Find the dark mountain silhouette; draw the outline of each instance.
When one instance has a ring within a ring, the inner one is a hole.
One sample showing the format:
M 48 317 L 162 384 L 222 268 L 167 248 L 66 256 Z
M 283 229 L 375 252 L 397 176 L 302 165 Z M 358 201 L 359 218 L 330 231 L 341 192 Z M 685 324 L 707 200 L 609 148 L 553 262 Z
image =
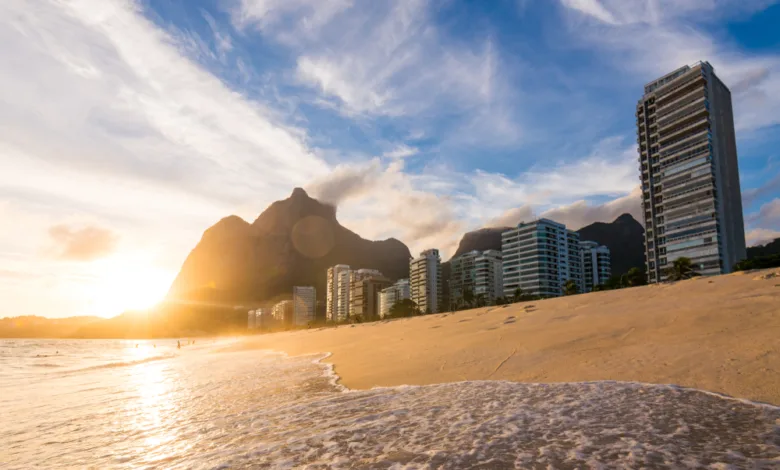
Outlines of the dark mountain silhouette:
M 765 245 L 760 245 L 747 248 L 747 258 L 752 259 L 760 257 L 764 257 L 772 255 L 780 254 L 780 238 L 778 238 Z
M 233 305 L 246 305 L 291 296 L 294 285 L 315 286 L 318 299 L 324 300 L 327 268 L 336 264 L 347 264 L 354 268 L 375 268 L 393 280 L 408 277 L 410 253 L 408 248 L 398 240 L 368 241 L 340 225 L 337 220 L 335 208 L 309 197 L 303 189 L 296 188 L 288 199 L 272 203 L 251 225 L 237 216 L 226 217 L 204 232 L 201 240 L 186 259 L 168 294 L 167 300 L 182 303 Z
M 611 253 L 611 267 L 613 275 L 622 275 L 634 266 L 643 270 L 645 266 L 644 253 L 644 227 L 629 214 L 623 214 L 611 223 L 596 222 L 577 231 L 580 235 L 580 240 L 594 241 L 609 248 Z
M 511 227 L 494 227 L 490 228 L 484 228 L 474 231 L 466 233 L 462 238 L 456 251 L 452 258 L 475 250 L 479 251 L 492 250 L 501 250 L 501 234 L 505 231 L 511 229 Z
M 47 318 L 36 316 L 20 316 L 18 317 L 7 317 L 0 319 L 0 338 L 51 338 L 66 337 L 71 335 L 80 328 L 86 325 L 104 320 L 99 317 L 85 316 L 62 318 Z

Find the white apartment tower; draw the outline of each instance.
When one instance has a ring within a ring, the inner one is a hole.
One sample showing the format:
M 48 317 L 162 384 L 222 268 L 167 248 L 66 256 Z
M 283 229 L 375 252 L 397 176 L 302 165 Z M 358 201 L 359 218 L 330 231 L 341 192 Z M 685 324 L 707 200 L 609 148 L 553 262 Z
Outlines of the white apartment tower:
M 591 292 L 595 286 L 605 284 L 607 280 L 611 277 L 611 256 L 609 248 L 605 246 L 601 246 L 597 243 L 592 241 L 581 241 L 580 246 L 582 258 L 582 266 L 583 292 Z
M 293 286 L 293 323 L 297 326 L 303 326 L 307 325 L 315 320 L 316 296 L 316 288 L 309 286 Z
M 339 285 L 339 280 L 341 273 L 349 273 L 350 267 L 347 265 L 339 264 L 328 269 L 327 274 L 326 311 L 326 317 L 327 321 L 334 322 L 339 321 L 339 298 L 340 292 Z M 347 296 L 350 289 L 345 289 Z
M 746 252 L 737 153 L 730 91 L 715 74 L 712 66 L 705 61 L 689 66 L 685 66 L 646 85 L 636 109 L 640 173 L 645 230 L 645 250 L 647 277 L 650 283 L 666 280 L 666 268 L 680 257 L 690 258 L 699 274 L 707 275 L 731 272 L 735 263 L 745 258 Z
M 569 280 L 574 280 L 580 292 L 584 290 L 581 270 L 582 262 L 579 243 L 579 234 L 568 229 L 562 224 L 543 218 L 532 222 L 521 223 L 515 228 L 502 233 L 503 275 L 503 296 L 512 297 L 519 287 L 523 294 L 546 297 L 562 296 L 564 284 Z
M 451 302 L 458 303 L 463 301 L 465 292 L 469 291 L 475 300 L 481 295 L 486 305 L 495 303 L 496 298 L 503 295 L 503 278 L 502 253 L 496 250 L 476 251 L 476 250 L 457 256 L 451 260 L 450 293 Z
M 402 300 L 410 298 L 410 281 L 407 279 L 401 279 L 391 286 L 381 291 L 379 298 L 379 313 L 381 318 L 388 316 L 394 304 Z
M 418 258 L 415 258 L 410 261 L 410 295 L 411 299 L 423 313 L 439 313 L 441 306 L 443 294 L 441 280 L 441 261 L 438 249 L 429 249 L 422 252 Z

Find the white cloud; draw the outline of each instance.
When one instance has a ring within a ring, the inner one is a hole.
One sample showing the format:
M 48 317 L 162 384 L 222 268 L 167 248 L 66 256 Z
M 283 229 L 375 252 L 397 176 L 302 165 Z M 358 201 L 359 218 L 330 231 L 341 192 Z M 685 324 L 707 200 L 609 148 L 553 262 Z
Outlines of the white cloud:
M 0 198 L 13 203 L 14 213 L 25 216 L 3 226 L 0 266 L 22 262 L 26 271 L 41 274 L 53 272 L 65 280 L 73 268 L 64 265 L 56 269 L 40 253 L 47 240 L 29 233 L 35 229 L 45 236 L 48 227 L 84 217 L 122 233 L 122 250 L 142 250 L 175 271 L 204 228 L 230 212 L 252 219 L 263 206 L 288 194 L 292 186 L 299 186 L 328 172 L 330 167 L 309 149 L 304 132 L 286 124 L 274 110 L 245 98 L 185 56 L 189 44 L 177 43 L 187 35 L 162 30 L 144 17 L 137 3 L 121 0 L 74 0 L 70 2 L 7 0 L 0 3 L 0 62 L 8 65 L 0 80 Z M 58 304 L 16 304 L 3 292 L 5 307 L 21 314 Z M 83 278 L 89 274 L 92 262 L 78 268 Z M 82 301 L 63 302 L 77 309 Z M 58 295 L 73 295 L 64 287 Z M 63 310 L 59 315 L 81 313 Z
M 646 82 L 679 68 L 703 60 L 711 63 L 719 77 L 732 89 L 735 112 L 735 124 L 739 132 L 780 124 L 780 115 L 776 111 L 780 105 L 780 55 L 769 53 L 749 53 L 728 42 L 719 41 L 713 32 L 712 22 L 717 19 L 760 11 L 776 1 L 700 0 L 559 0 L 576 18 L 584 15 L 601 21 L 586 23 L 576 22 L 571 25 L 571 31 L 578 43 L 583 42 L 589 46 L 596 46 L 609 54 L 618 73 L 630 72 Z M 638 97 L 642 88 L 637 87 Z
M 749 230 L 746 234 L 746 240 L 747 246 L 751 246 L 764 245 L 771 242 L 775 239 L 780 238 L 780 231 L 776 230 L 757 228 L 758 229 Z
M 392 159 L 399 158 L 405 158 L 413 156 L 419 153 L 419 149 L 409 146 L 405 144 L 399 144 L 393 149 L 383 153 L 383 157 Z

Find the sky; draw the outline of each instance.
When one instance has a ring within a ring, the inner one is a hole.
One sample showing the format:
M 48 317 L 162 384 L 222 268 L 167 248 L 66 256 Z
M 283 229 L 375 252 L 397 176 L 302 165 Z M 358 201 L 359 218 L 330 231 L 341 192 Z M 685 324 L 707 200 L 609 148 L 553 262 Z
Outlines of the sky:
M 464 232 L 485 226 L 509 225 L 538 216 L 550 217 L 576 229 L 595 221 L 609 222 L 625 211 L 640 216 L 639 179 L 634 111 L 644 84 L 683 65 L 706 59 L 732 91 L 747 238 L 752 246 L 780 235 L 780 1 L 756 0 L 42 0 L 3 0 L 0 4 L 0 229 L 0 316 L 115 315 L 126 309 L 147 307 L 164 296 L 180 266 L 207 227 L 233 213 L 251 222 L 271 202 L 287 197 L 298 185 L 319 199 L 337 205 L 339 222 L 367 239 L 399 238 L 415 252 L 434 246 L 451 255 Z

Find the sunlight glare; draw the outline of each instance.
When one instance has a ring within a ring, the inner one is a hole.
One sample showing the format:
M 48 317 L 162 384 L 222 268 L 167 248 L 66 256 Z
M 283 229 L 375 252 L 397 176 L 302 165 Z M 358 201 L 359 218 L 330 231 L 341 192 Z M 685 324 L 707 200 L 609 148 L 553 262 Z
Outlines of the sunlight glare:
M 89 295 L 93 313 L 100 316 L 112 316 L 131 310 L 144 310 L 152 307 L 163 299 L 175 275 L 142 259 L 134 259 L 130 257 L 112 257 L 101 262 L 98 271 L 98 280 L 90 289 Z

